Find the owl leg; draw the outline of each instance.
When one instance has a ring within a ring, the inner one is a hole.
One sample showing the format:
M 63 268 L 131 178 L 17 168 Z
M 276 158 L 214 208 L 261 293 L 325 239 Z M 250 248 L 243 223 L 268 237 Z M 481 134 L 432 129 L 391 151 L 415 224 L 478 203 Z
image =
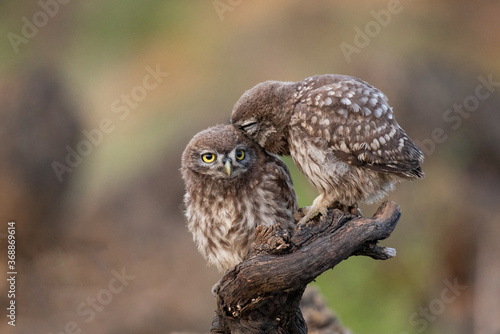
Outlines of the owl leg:
M 319 195 L 313 202 L 313 203 L 310 207 L 304 208 L 306 213 L 304 217 L 299 220 L 298 225 L 304 225 L 309 221 L 319 214 L 323 215 L 321 216 L 326 216 L 328 208 L 331 204 L 329 200 L 328 202 L 323 195 Z

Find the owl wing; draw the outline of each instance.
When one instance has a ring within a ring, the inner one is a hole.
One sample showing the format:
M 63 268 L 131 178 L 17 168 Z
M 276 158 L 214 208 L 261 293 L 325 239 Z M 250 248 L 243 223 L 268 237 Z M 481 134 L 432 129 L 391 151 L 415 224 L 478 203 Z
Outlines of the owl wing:
M 357 78 L 339 75 L 321 75 L 306 79 L 299 83 L 295 95 L 295 111 L 292 120 L 292 126 L 301 127 L 313 141 L 320 145 L 325 143 L 337 158 L 350 164 L 385 173 L 394 173 L 413 178 L 419 178 L 424 176 L 419 164 L 423 161 L 423 154 L 398 124 L 394 118 L 392 110 L 385 95 L 380 91 L 367 83 Z
M 268 193 L 274 194 L 275 198 L 274 200 L 278 202 L 276 206 L 277 215 L 280 219 L 280 221 L 293 222 L 293 215 L 298 209 L 298 205 L 296 193 L 295 193 L 291 176 L 286 164 L 277 156 L 273 154 L 268 153 L 267 161 L 265 165 L 267 178 L 263 185 L 267 188 Z

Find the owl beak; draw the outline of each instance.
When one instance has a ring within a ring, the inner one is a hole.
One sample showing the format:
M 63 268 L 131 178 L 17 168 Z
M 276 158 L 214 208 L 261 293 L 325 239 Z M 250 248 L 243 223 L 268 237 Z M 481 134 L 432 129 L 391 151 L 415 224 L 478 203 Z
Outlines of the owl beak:
M 227 173 L 228 176 L 231 176 L 232 170 L 231 160 L 229 159 L 227 159 L 224 164 L 224 168 L 226 173 Z

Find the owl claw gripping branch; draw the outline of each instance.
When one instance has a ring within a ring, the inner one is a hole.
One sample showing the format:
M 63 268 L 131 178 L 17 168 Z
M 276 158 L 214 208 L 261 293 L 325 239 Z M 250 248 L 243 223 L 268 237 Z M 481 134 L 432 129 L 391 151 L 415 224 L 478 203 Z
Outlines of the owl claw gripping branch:
M 233 108 L 230 125 L 212 127 L 195 135 L 184 151 L 182 159 L 182 175 L 186 185 L 185 203 L 188 226 L 200 251 L 211 264 L 215 264 L 221 271 L 231 269 L 246 257 L 256 226 L 278 223 L 293 229 L 293 216 L 298 208 L 290 174 L 285 164 L 276 155 L 290 155 L 295 163 L 320 193 L 311 206 L 303 209 L 305 215 L 298 224 L 305 224 L 318 214 L 325 215 L 329 207 L 347 208 L 351 213 L 361 215 L 357 207 L 358 202 L 372 203 L 381 199 L 401 181 L 422 178 L 424 174 L 419 166 L 423 161 L 423 154 L 396 121 L 386 97 L 382 92 L 360 79 L 348 76 L 327 74 L 310 77 L 298 82 L 268 81 L 257 85 L 243 94 Z

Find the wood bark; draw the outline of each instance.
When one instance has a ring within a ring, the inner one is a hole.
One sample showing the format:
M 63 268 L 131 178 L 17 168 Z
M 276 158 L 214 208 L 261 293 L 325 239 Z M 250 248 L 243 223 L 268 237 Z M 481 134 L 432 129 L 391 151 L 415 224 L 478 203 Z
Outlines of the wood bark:
M 307 333 L 307 327 L 299 307 L 303 293 L 307 285 L 322 273 L 353 255 L 364 255 L 376 259 L 385 260 L 395 256 L 395 249 L 377 246 L 378 241 L 388 238 L 394 229 L 401 215 L 399 206 L 393 202 L 384 202 L 372 218 L 358 217 L 337 209 L 330 209 L 325 217 L 317 217 L 303 226 L 299 226 L 290 232 L 279 225 L 259 226 L 256 231 L 255 239 L 247 259 L 222 277 L 214 291 L 217 302 L 216 316 L 212 324 L 211 333 Z

